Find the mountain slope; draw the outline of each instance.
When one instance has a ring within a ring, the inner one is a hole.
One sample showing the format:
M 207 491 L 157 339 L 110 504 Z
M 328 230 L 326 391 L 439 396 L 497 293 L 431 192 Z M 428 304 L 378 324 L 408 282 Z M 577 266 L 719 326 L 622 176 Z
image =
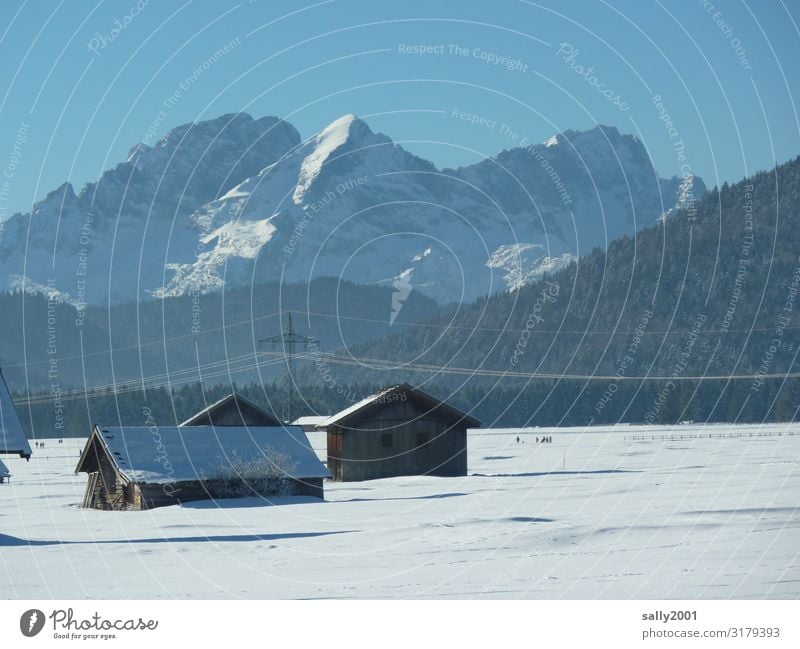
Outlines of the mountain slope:
M 800 233 L 800 158 L 731 186 L 709 192 L 692 210 L 685 209 L 632 237 L 615 240 L 605 252 L 597 250 L 542 281 L 469 305 L 450 308 L 425 325 L 349 350 L 357 358 L 391 360 L 392 371 L 346 370 L 351 381 L 369 381 L 377 384 L 407 380 L 445 385 L 480 385 L 476 398 L 483 399 L 492 384 L 516 391 L 528 382 L 513 373 L 576 377 L 558 409 L 579 409 L 583 423 L 600 414 L 604 391 L 624 420 L 641 420 L 664 385 L 688 377 L 751 375 L 735 383 L 736 397 L 730 397 L 728 381 L 709 381 L 704 405 L 712 411 L 721 392 L 728 394 L 733 421 L 739 408 L 771 408 L 764 395 L 780 393 L 783 373 L 796 371 L 800 344 L 800 316 L 795 299 L 800 287 L 800 260 L 797 249 Z M 634 416 L 623 409 L 628 405 L 622 392 L 647 404 Z M 627 379 L 643 376 L 667 378 L 645 384 Z M 555 381 L 546 381 L 538 396 L 545 400 Z M 476 368 L 474 376 L 451 368 Z M 691 399 L 693 388 L 681 398 Z M 765 381 L 778 384 L 765 389 Z
M 295 331 L 318 338 L 320 349 L 325 351 L 382 337 L 391 330 L 402 330 L 412 323 L 433 316 L 438 305 L 420 293 L 410 295 L 402 311 L 390 325 L 392 291 L 385 287 L 357 285 L 322 277 L 307 284 L 258 284 L 251 287 L 230 288 L 221 293 L 172 297 L 163 300 L 88 307 L 81 311 L 53 296 L 0 293 L 0 310 L 3 314 L 3 334 L 0 338 L 0 364 L 13 390 L 49 391 L 53 385 L 63 390 L 136 381 L 147 383 L 167 381 L 171 386 L 198 380 L 198 367 L 203 380 L 210 385 L 226 381 L 261 381 L 285 372 L 280 349 L 257 343 L 262 338 L 279 335 L 286 325 L 287 312 L 293 311 Z

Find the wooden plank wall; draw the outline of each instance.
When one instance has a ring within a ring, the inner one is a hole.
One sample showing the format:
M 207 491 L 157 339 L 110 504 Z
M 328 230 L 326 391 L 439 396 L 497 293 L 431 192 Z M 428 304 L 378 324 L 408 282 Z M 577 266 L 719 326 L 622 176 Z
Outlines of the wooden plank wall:
M 333 433 L 342 432 L 342 446 L 340 466 L 335 466 L 334 479 L 352 481 L 407 475 L 461 476 L 467 474 L 466 424 L 458 424 L 454 427 L 435 412 L 428 413 L 411 400 L 387 404 L 345 429 L 334 428 Z M 384 448 L 382 438 L 384 433 L 392 434 L 392 448 Z M 418 435 L 425 435 L 427 443 L 417 446 Z

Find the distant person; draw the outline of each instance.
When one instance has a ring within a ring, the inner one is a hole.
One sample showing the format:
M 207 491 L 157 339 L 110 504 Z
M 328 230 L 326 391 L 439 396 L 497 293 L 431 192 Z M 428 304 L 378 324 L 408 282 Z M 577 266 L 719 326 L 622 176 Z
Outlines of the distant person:
M 519 444 L 520 442 L 520 438 L 518 434 L 516 438 L 516 443 Z
M 536 443 L 540 442 L 539 441 L 538 435 L 536 438 Z

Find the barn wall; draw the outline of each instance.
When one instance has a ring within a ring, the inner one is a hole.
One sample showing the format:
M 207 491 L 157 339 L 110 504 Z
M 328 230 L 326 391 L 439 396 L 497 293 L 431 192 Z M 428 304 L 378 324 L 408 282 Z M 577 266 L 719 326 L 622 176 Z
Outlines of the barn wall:
M 341 434 L 341 461 L 329 458 L 329 467 L 335 480 L 354 481 L 405 475 L 464 476 L 467 472 L 466 425 L 461 423 L 454 426 L 435 411 L 431 412 L 409 400 L 389 403 L 368 413 L 360 420 L 349 423 L 347 429 L 335 426 L 329 430 L 329 443 Z M 386 433 L 392 434 L 392 448 L 384 448 L 382 436 Z M 418 436 L 423 436 L 426 441 L 418 446 Z
M 111 478 L 104 476 L 102 472 L 91 472 L 88 479 L 84 499 L 84 504 L 91 508 L 103 510 L 119 510 L 128 508 L 129 485 L 125 485 L 120 476 L 116 475 Z
M 327 431 L 327 467 L 331 474 L 333 480 L 343 480 L 342 473 L 342 458 L 344 457 L 343 450 L 343 433 L 339 428 L 333 427 Z
M 135 486 L 140 495 L 132 500 L 132 509 L 149 509 L 181 503 L 212 499 L 203 483 L 199 481 L 186 481 L 168 485 L 148 484 L 139 484 Z M 309 478 L 301 480 L 291 480 L 290 489 L 287 495 L 308 496 L 324 499 L 323 479 L 319 478 Z M 264 494 L 263 497 L 267 498 L 274 497 L 274 494 Z
M 316 497 L 317 498 L 324 499 L 324 493 L 323 478 L 305 478 L 307 479 L 293 481 L 292 488 L 292 495 Z
M 91 508 L 106 510 L 118 510 L 126 508 L 128 500 L 128 493 L 125 479 L 118 473 L 114 464 L 108 456 L 105 447 L 93 437 L 84 468 L 88 473 L 89 477 L 84 498 L 84 504 Z

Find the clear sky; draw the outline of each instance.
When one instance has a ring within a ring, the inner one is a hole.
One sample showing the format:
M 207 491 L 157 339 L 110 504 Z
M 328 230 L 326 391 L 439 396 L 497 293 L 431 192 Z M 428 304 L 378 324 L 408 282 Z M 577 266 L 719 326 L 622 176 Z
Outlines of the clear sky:
M 238 111 L 286 118 L 307 138 L 344 113 L 355 113 L 405 147 L 444 168 L 468 164 L 516 144 L 511 133 L 539 143 L 558 131 L 608 124 L 641 137 L 662 176 L 677 175 L 686 164 L 712 187 L 800 155 L 800 30 L 800 4 L 795 0 L 566 1 L 384 1 L 160 0 L 3 0 L 0 18 L 0 162 L 5 202 L 0 217 L 25 209 L 67 179 L 78 189 L 123 159 L 136 142 L 154 142 L 175 125 Z M 453 116 L 477 115 L 482 124 Z M 663 121 L 668 115 L 673 123 L 671 133 Z M 675 144 L 683 141 L 682 160 Z

